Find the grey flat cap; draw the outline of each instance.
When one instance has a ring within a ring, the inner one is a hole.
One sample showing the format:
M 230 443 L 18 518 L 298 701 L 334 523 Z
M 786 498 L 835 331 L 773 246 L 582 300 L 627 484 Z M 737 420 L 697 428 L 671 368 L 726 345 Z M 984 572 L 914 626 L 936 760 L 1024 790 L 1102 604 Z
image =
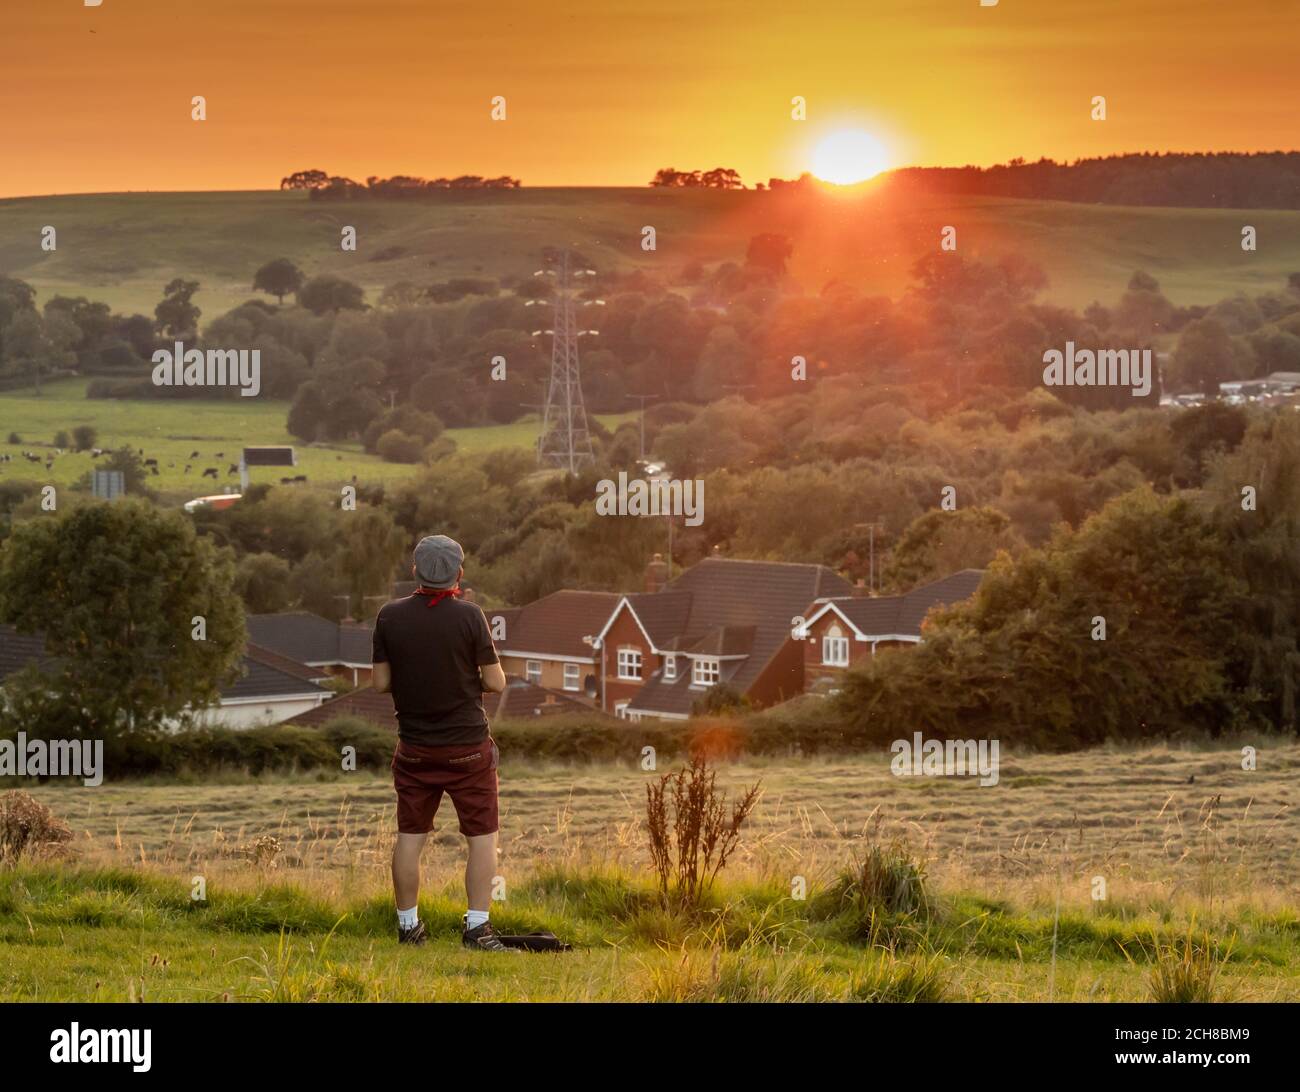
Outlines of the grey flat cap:
M 464 558 L 464 552 L 459 543 L 443 534 L 424 537 L 417 545 L 414 552 L 414 562 L 417 578 L 423 586 L 436 589 L 449 588 L 455 586 Z

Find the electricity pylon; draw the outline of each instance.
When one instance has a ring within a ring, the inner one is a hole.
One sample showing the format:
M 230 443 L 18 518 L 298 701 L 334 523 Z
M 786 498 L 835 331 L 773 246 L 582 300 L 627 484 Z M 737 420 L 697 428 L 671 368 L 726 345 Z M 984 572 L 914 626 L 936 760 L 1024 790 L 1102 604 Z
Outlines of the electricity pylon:
M 577 338 L 595 334 L 596 330 L 576 330 L 571 278 L 594 275 L 595 270 L 585 269 L 570 271 L 570 251 L 563 250 L 552 267 L 534 274 L 554 276 L 555 284 L 553 329 L 534 333 L 552 335 L 551 369 L 543 415 L 542 431 L 538 441 L 538 460 L 540 465 L 558 467 L 574 475 L 580 467 L 595 462 L 581 386 Z

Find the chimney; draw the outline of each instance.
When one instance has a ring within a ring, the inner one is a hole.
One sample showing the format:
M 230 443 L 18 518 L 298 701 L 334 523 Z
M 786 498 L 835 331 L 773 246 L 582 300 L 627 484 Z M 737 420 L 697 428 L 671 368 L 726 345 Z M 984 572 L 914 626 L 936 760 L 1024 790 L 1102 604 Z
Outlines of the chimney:
M 854 597 L 867 597 L 868 593 L 864 580 L 860 578 L 855 581 L 853 592 Z
M 663 589 L 667 580 L 668 566 L 660 553 L 655 553 L 645 569 L 645 592 L 650 593 L 656 593 Z

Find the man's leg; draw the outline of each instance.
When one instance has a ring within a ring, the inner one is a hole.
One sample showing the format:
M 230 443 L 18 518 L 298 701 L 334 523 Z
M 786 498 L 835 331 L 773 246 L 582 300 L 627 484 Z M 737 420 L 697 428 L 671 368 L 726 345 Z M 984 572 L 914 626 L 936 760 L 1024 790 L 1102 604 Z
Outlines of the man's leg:
M 493 879 L 496 873 L 496 854 L 497 832 L 466 837 L 468 848 L 465 881 L 469 910 L 486 913 L 490 908 Z
M 396 904 L 399 912 L 415 908 L 418 902 L 420 854 L 427 840 L 428 834 L 407 834 L 399 833 L 394 848 L 392 862 L 392 874 Z

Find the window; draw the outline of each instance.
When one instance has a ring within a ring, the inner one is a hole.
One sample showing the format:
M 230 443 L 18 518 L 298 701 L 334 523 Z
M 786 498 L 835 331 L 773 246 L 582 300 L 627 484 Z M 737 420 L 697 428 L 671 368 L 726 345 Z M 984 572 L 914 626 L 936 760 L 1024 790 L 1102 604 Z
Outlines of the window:
M 670 655 L 665 658 L 664 667 L 664 678 L 667 682 L 677 679 L 677 672 L 676 657 Z
M 692 666 L 692 681 L 694 685 L 703 686 L 711 686 L 719 682 L 720 676 L 720 665 L 717 659 L 695 659 Z
M 540 685 L 542 676 L 542 666 L 540 661 L 536 660 L 526 660 L 526 677 L 527 681 L 536 685 Z
M 824 665 L 841 667 L 848 666 L 849 660 L 849 642 L 837 625 L 832 625 L 822 640 L 822 661 Z
M 618 678 L 622 679 L 641 680 L 641 665 L 642 659 L 640 650 L 636 648 L 620 648 L 618 652 Z
M 564 663 L 564 681 L 563 686 L 565 690 L 576 691 L 580 689 L 581 670 L 580 665 L 571 663 Z

